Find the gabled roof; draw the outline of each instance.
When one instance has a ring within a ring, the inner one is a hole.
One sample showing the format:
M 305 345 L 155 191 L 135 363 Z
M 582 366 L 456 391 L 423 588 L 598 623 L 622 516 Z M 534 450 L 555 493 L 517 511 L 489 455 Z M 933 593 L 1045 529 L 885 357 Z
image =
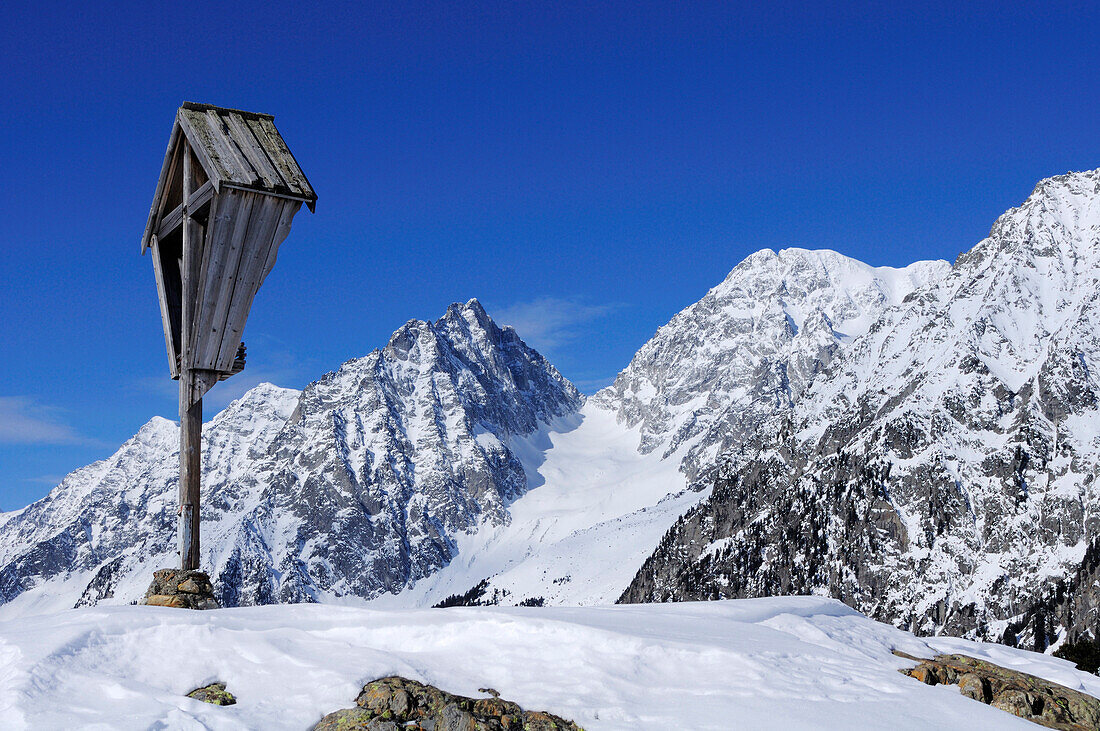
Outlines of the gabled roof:
M 149 245 L 161 199 L 170 183 L 167 178 L 175 150 L 181 138 L 186 138 L 216 192 L 224 186 L 245 189 L 303 201 L 311 211 L 315 210 L 316 194 L 273 123 L 273 115 L 244 111 L 185 101 L 178 111 L 142 243 L 142 251 Z

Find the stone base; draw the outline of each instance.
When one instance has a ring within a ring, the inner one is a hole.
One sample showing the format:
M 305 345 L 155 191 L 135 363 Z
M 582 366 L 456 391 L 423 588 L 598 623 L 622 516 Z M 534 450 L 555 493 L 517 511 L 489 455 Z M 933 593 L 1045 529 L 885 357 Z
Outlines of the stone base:
M 212 585 L 207 574 L 197 570 L 162 569 L 154 572 L 154 578 L 141 604 L 146 605 L 193 609 L 200 610 L 221 608 L 214 596 Z

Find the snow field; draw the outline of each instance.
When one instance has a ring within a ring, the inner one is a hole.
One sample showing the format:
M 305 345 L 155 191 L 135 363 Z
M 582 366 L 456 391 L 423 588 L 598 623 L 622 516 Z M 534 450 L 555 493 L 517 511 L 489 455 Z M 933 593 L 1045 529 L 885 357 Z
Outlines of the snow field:
M 402 674 L 459 694 L 479 696 L 478 687 L 492 687 L 529 709 L 545 709 L 573 719 L 587 729 L 821 729 L 1036 728 L 1027 722 L 964 697 L 954 687 L 929 687 L 896 672 L 908 662 L 890 654 L 893 647 L 921 657 L 940 652 L 963 652 L 1100 695 L 1100 679 L 1077 671 L 1066 661 L 1005 647 L 945 638 L 923 640 L 867 618 L 836 601 L 812 596 L 700 603 L 590 607 L 424 609 L 392 611 L 322 605 L 284 605 L 195 612 L 149 607 L 104 607 L 70 611 L 0 623 L 0 727 L 7 729 L 307 729 L 325 713 L 351 705 L 363 682 L 390 674 Z M 225 681 L 240 701 L 234 707 L 214 707 L 184 697 L 186 692 L 215 680 Z

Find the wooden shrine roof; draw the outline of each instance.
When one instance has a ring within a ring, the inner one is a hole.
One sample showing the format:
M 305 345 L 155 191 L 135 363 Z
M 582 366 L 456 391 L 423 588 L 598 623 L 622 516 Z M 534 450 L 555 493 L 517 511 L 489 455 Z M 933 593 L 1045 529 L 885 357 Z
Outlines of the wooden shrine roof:
M 317 196 L 274 124 L 272 115 L 256 113 L 185 101 L 179 108 L 142 243 L 142 250 L 149 246 L 161 197 L 167 194 L 169 171 L 176 146 L 184 136 L 216 191 L 224 186 L 243 189 L 300 200 L 313 212 Z

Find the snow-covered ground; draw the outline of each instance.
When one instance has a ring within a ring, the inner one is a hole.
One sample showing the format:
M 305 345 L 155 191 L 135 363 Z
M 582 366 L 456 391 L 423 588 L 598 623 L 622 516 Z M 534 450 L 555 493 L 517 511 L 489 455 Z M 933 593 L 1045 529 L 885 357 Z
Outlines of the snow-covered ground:
M 490 686 L 527 708 L 549 710 L 573 719 L 588 729 L 1036 728 L 1031 724 L 960 695 L 955 687 L 929 687 L 896 672 L 908 663 L 890 654 L 893 647 L 921 657 L 941 652 L 963 652 L 1099 695 L 1100 678 L 1079 672 L 1063 660 L 1005 647 L 947 638 L 922 639 L 869 619 L 833 600 L 810 596 L 720 602 L 592 607 L 426 609 L 394 611 L 320 605 L 283 605 L 196 612 L 148 607 L 98 607 L 0 622 L 0 728 L 307 729 L 327 712 L 351 705 L 363 682 L 390 674 L 403 674 L 460 694 L 477 696 L 479 687 Z M 240 702 L 232 707 L 214 707 L 183 697 L 187 691 L 215 680 L 225 681 Z

